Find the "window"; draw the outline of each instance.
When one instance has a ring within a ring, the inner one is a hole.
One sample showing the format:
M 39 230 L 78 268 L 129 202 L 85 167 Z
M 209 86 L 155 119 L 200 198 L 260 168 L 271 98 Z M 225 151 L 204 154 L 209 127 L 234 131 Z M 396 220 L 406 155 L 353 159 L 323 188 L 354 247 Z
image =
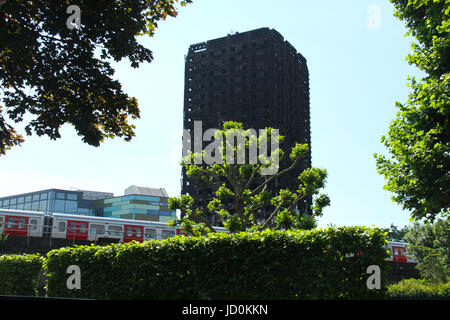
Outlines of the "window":
M 32 210 L 36 211 L 39 210 L 39 203 L 38 201 L 36 202 L 32 202 L 32 207 L 31 205 Z
M 79 224 L 79 233 L 87 233 L 87 223 L 83 223 L 85 222 Z
M 29 230 L 35 231 L 36 229 L 37 231 L 37 220 L 35 219 L 31 219 L 29 223 Z
M 96 224 L 91 224 L 90 229 L 90 234 L 93 235 L 101 235 L 105 234 L 105 227 L 104 225 Z
M 78 200 L 77 194 L 71 193 L 69 194 L 67 194 L 67 199 L 70 200 Z
M 3 226 L 3 217 L 0 217 L 0 228 L 4 227 Z
M 39 197 L 40 199 L 39 194 L 37 194 L 32 196 L 32 201 L 39 201 Z
M 164 239 L 175 236 L 175 231 L 173 230 L 163 230 L 162 233 L 162 238 Z
M 24 218 L 19 218 L 18 221 L 19 219 L 18 224 L 18 229 L 25 229 L 25 226 L 26 222 L 25 224 L 26 219 Z
M 41 198 L 40 196 L 41 200 L 46 200 L 47 198 L 47 193 L 45 193 L 41 194 Z
M 4 206 L 9 206 L 9 199 L 3 201 L 3 206 L 6 207 Z
M 122 227 L 120 226 L 108 226 L 108 235 L 113 236 L 121 236 L 122 234 Z
M 77 210 L 77 201 L 71 201 L 67 200 L 66 202 L 65 200 L 65 212 L 76 212 Z
M 156 231 L 155 229 L 147 228 L 145 230 L 145 238 L 148 239 L 156 239 Z
M 46 200 L 42 201 L 42 199 L 39 203 L 39 211 L 45 211 L 47 208 L 47 202 Z
M 24 197 L 19 197 L 18 200 L 19 205 L 20 204 L 24 203 Z
M 62 221 L 61 220 L 58 224 L 58 232 L 65 232 L 66 228 L 66 223 Z
M 77 230 L 76 226 L 77 227 L 75 222 L 70 222 L 69 225 L 69 232 L 74 233 L 76 233 L 76 228 Z
M 17 200 L 16 198 L 12 198 L 14 199 L 10 199 L 10 203 L 11 205 L 15 205 Z
M 65 201 L 63 200 L 55 200 L 55 206 L 54 210 L 57 212 L 64 212 L 65 208 Z
M 126 229 L 126 234 L 129 238 L 130 237 L 133 235 L 133 228 L 129 226 L 127 226 Z
M 8 217 L 6 221 L 7 224 L 7 228 L 11 229 L 15 227 L 16 226 L 15 219 L 14 217 Z
M 131 226 L 126 226 L 126 235 L 129 237 L 136 237 L 140 238 L 142 235 L 142 231 L 141 227 Z
M 25 202 L 31 202 L 32 200 L 32 196 L 26 196 L 25 198 Z
M 56 195 L 56 199 L 65 199 L 65 193 L 59 192 L 57 192 Z
M 24 206 L 24 210 L 31 210 L 31 203 L 25 203 Z

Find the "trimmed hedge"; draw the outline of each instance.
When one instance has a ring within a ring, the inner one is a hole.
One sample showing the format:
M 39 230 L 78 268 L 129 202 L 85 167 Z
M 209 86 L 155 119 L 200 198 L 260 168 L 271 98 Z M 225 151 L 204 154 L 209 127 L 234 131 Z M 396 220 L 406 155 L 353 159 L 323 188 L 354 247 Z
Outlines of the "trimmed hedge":
M 31 254 L 29 255 L 4 255 L 0 256 L 0 295 L 11 295 L 32 296 L 36 296 L 37 292 L 36 288 L 41 274 L 44 258 L 38 255 Z
M 450 282 L 437 284 L 429 283 L 422 279 L 406 279 L 397 283 L 388 286 L 388 294 L 391 299 L 450 299 Z
M 384 297 L 386 289 L 368 290 L 366 282 L 369 276 L 366 272 L 368 265 L 379 265 L 381 270 L 382 288 L 385 288 L 387 278 L 385 236 L 382 230 L 362 227 L 342 227 L 303 231 L 266 231 L 253 233 L 223 234 L 212 234 L 207 237 L 190 237 L 178 236 L 162 241 L 152 241 L 140 243 L 113 244 L 105 247 L 83 246 L 53 250 L 47 254 L 46 270 L 48 274 L 47 295 L 59 297 L 78 297 L 100 299 L 302 299 L 375 298 Z M 66 283 L 69 276 L 66 272 L 69 265 L 78 265 L 81 271 L 81 289 L 68 290 Z M 355 253 L 350 257 L 345 255 Z

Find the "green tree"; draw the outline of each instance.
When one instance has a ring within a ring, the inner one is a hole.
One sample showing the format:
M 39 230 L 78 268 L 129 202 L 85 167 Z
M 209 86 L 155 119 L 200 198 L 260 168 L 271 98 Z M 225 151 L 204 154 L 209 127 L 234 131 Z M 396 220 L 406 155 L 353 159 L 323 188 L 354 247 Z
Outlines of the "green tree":
M 81 10 L 81 24 L 79 29 L 70 29 L 65 25 L 70 16 L 67 12 L 69 1 L 43 0 L 29 1 L 9 0 L 0 7 L 0 85 L 3 95 L 3 106 L 0 105 L 0 155 L 10 148 L 21 144 L 25 140 L 8 121 L 18 123 L 23 121 L 26 114 L 30 114 L 32 118 L 25 128 L 27 134 L 47 135 L 54 140 L 60 137 L 59 128 L 66 123 L 72 124 L 84 142 L 97 147 L 106 138 L 122 137 L 128 142 L 134 135 L 135 126 L 129 123 L 130 119 L 139 118 L 140 112 L 136 99 L 123 92 L 119 81 L 113 79 L 114 70 L 108 60 L 119 61 L 127 57 L 133 68 L 137 68 L 141 63 L 153 61 L 152 52 L 137 42 L 137 37 L 141 35 L 153 36 L 158 22 L 169 16 L 174 17 L 177 13 L 174 5 L 179 0 L 80 0 L 75 3 Z M 191 3 L 191 0 L 183 0 L 181 4 Z
M 291 163 L 289 167 L 279 171 L 278 163 L 284 156 L 282 149 L 278 147 L 271 149 L 271 157 L 260 153 L 251 164 L 250 156 L 252 148 L 260 148 L 267 144 L 272 146 L 272 139 L 276 139 L 278 145 L 282 142 L 284 137 L 274 135 L 273 128 L 266 128 L 265 132 L 258 137 L 243 128 L 243 124 L 229 121 L 224 123 L 222 129 L 215 132 L 215 140 L 200 153 L 192 153 L 183 160 L 188 177 L 194 177 L 206 184 L 214 191 L 213 197 L 206 208 L 194 208 L 194 199 L 189 195 L 169 198 L 169 207 L 173 209 L 181 209 L 182 217 L 171 222 L 172 225 L 178 225 L 186 232 L 194 234 L 203 234 L 215 231 L 208 217 L 210 213 L 218 215 L 226 228 L 231 232 L 236 232 L 250 230 L 262 230 L 266 228 L 281 229 L 290 229 L 295 228 L 310 229 L 316 226 L 315 217 L 320 216 L 324 207 L 329 205 L 330 201 L 327 195 L 319 194 L 319 190 L 325 186 L 327 174 L 326 169 L 308 168 L 301 173 L 298 178 L 299 182 L 298 189 L 294 191 L 286 189 L 279 190 L 278 194 L 272 195 L 268 190 L 268 185 L 278 177 L 294 169 L 302 158 L 308 153 L 308 144 L 296 144 L 292 149 L 289 156 Z M 312 215 L 308 216 L 301 213 L 296 209 L 297 203 L 309 196 L 315 196 Z M 202 159 L 213 154 L 215 162 L 208 165 L 195 164 L 197 159 Z M 249 161 L 239 161 L 239 154 L 245 155 L 245 149 L 249 151 Z M 275 169 L 258 182 L 258 177 L 270 168 Z M 259 220 L 261 212 L 265 218 Z M 215 146 L 214 150 L 210 149 L 211 145 Z M 235 143 L 235 139 L 243 143 Z
M 391 241 L 405 241 L 405 236 L 408 231 L 408 229 L 406 226 L 400 229 L 398 229 L 398 227 L 391 223 L 390 228 L 387 228 L 383 229 L 383 231 L 388 233 L 387 235 L 387 239 Z
M 405 238 L 408 243 L 408 251 L 417 259 L 418 263 L 417 267 L 424 279 L 433 283 L 450 281 L 450 224 L 448 219 L 446 220 L 439 219 L 432 224 L 423 224 L 416 222 L 411 226 L 405 236 Z
M 395 8 L 395 16 L 404 21 L 409 29 L 407 35 L 415 36 L 416 42 L 412 44 L 413 53 L 407 57 L 408 62 L 415 65 L 428 75 L 419 81 L 414 78 L 410 79 L 410 93 L 406 103 L 395 102 L 398 109 L 397 118 L 391 122 L 387 136 L 383 136 L 381 140 L 387 148 L 392 157 L 387 157 L 375 154 L 377 171 L 384 176 L 387 182 L 384 188 L 394 193 L 393 200 L 402 205 L 404 209 L 411 211 L 411 219 L 418 220 L 424 219 L 431 222 L 440 216 L 446 217 L 449 213 L 450 197 L 450 166 L 449 89 L 450 40 L 448 36 L 450 29 L 450 8 L 448 0 L 391 0 Z

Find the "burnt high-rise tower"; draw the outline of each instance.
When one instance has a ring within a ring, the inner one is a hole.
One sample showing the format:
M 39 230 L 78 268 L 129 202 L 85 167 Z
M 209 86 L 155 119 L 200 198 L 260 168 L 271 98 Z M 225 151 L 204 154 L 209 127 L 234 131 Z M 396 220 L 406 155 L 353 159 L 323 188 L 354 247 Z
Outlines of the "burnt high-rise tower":
M 285 152 L 285 161 L 280 162 L 280 171 L 289 164 L 288 157 L 290 150 L 295 143 L 307 143 L 311 148 L 310 131 L 309 77 L 305 58 L 274 29 L 263 28 L 252 31 L 232 34 L 225 37 L 191 45 L 185 60 L 184 128 L 194 132 L 194 121 L 202 121 L 203 131 L 210 128 L 219 128 L 223 121 L 235 121 L 242 122 L 245 128 L 262 129 L 269 127 L 279 129 L 280 134 L 285 136 L 285 141 L 281 146 Z M 288 187 L 295 192 L 298 186 L 297 177 L 303 169 L 312 166 L 310 153 L 296 170 L 280 177 L 271 187 L 272 191 Z M 183 168 L 182 194 L 189 193 L 198 205 L 205 204 L 211 194 L 211 190 L 206 189 L 187 178 Z M 302 212 L 310 205 L 310 199 L 303 204 Z

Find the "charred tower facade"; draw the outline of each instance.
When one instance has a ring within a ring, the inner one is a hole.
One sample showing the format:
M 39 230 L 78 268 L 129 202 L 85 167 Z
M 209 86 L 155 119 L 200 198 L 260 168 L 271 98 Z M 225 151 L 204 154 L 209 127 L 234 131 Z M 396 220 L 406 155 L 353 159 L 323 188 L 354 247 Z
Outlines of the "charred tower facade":
M 203 132 L 210 128 L 220 128 L 222 121 L 233 121 L 242 122 L 245 129 L 252 128 L 257 131 L 266 127 L 276 128 L 286 139 L 280 147 L 285 151 L 285 160 L 280 162 L 280 171 L 290 164 L 288 154 L 295 143 L 308 143 L 311 149 L 310 126 L 309 77 L 306 59 L 274 29 L 262 28 L 247 32 L 231 34 L 225 37 L 191 45 L 185 60 L 184 128 L 190 131 L 192 136 L 194 131 L 194 121 L 202 121 Z M 187 177 L 183 167 L 182 174 L 182 194 L 190 194 L 194 199 L 195 206 L 205 206 L 211 198 L 212 191 Z M 294 170 L 278 178 L 270 187 L 273 193 L 282 188 L 289 188 L 294 191 L 298 188 L 298 174 L 311 166 L 311 152 L 304 161 Z M 307 199 L 299 208 L 303 212 L 310 213 L 311 199 Z M 211 217 L 213 224 L 215 217 Z M 209 143 L 204 143 L 203 148 Z

